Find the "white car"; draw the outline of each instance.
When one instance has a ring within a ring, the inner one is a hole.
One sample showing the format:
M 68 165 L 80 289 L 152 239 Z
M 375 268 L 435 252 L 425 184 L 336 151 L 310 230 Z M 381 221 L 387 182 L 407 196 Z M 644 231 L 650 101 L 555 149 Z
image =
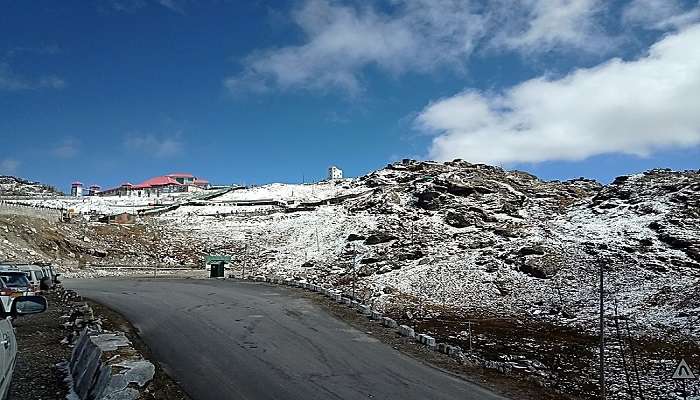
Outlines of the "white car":
M 53 265 L 47 264 L 49 265 L 43 265 L 40 267 L 44 270 L 44 274 L 47 278 L 47 284 L 50 288 L 54 288 L 56 284 L 60 283 L 59 279 L 57 278 L 61 275 L 60 274 L 56 272 Z
M 9 288 L 19 292 L 23 295 L 35 295 L 35 289 L 29 280 L 27 273 L 18 269 L 17 267 L 8 265 L 0 265 L 0 277 L 6 285 Z
M 32 290 L 36 293 L 41 293 L 41 282 L 46 276 L 41 266 L 33 265 L 16 265 L 16 268 L 25 273 L 29 281 L 32 286 Z
M 31 289 L 31 285 L 28 280 L 25 273 L 20 271 L 0 270 L 0 305 L 2 305 L 0 312 L 10 312 L 13 299 L 22 296 L 27 296 L 36 294 Z
M 17 348 L 17 344 L 14 331 L 12 324 L 12 319 L 23 315 L 39 313 L 45 311 L 48 305 L 46 299 L 40 296 L 21 296 L 14 299 L 9 312 L 3 312 L 0 319 L 0 399 L 7 399 L 16 360 Z

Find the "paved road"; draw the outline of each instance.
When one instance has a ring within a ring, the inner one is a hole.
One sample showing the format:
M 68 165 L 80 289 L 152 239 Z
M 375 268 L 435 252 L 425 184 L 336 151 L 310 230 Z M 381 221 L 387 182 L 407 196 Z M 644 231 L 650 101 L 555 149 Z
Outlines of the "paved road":
M 308 300 L 298 297 L 293 289 L 249 282 L 206 280 L 159 281 L 141 280 L 74 280 L 65 282 L 65 286 L 78 290 L 82 295 L 107 305 L 121 313 L 137 327 L 153 354 L 194 400 L 264 400 L 395 399 L 399 400 L 484 399 L 503 399 L 482 388 L 450 376 L 406 356 L 335 318 Z

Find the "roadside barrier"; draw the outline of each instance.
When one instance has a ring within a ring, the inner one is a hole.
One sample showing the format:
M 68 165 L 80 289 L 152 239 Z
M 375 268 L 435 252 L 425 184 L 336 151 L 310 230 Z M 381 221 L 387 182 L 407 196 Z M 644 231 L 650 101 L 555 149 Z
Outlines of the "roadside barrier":
M 419 343 L 426 345 L 427 347 L 434 348 L 436 347 L 436 340 L 432 337 L 428 335 L 424 334 L 420 334 L 419 333 L 418 338 Z
M 383 317 L 382 320 L 382 325 L 386 327 L 394 329 L 398 328 L 398 323 L 394 320 L 388 317 Z
M 407 325 L 399 325 L 396 320 L 384 316 L 380 311 L 372 309 L 372 307 L 348 296 L 344 296 L 340 291 L 303 281 L 298 281 L 291 278 L 263 277 L 247 278 L 252 280 L 301 288 L 322 294 L 337 303 L 346 305 L 373 320 L 379 322 L 382 326 L 396 331 L 399 335 L 408 339 L 414 339 L 428 349 L 437 351 L 450 357 L 463 364 L 477 366 L 488 369 L 493 369 L 503 374 L 510 374 L 512 370 L 512 365 L 508 363 L 481 359 L 471 354 L 465 355 L 461 347 L 437 342 L 435 338 L 427 334 L 417 334 L 413 328 Z
M 85 329 L 77 340 L 67 367 L 72 383 L 73 392 L 81 400 L 98 400 L 117 399 L 134 400 L 141 397 L 140 389 L 145 388 L 147 383 L 153 379 L 155 368 L 153 364 L 142 358 L 122 332 L 96 333 Z
M 414 329 L 406 325 L 402 325 L 400 326 L 399 327 L 399 333 L 400 335 L 405 337 L 414 338 L 415 334 Z

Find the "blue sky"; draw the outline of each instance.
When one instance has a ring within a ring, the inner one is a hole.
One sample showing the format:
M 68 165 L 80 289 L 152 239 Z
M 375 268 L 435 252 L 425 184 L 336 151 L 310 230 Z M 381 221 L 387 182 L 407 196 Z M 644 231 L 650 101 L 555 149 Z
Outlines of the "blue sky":
M 328 166 L 335 163 L 352 176 L 360 175 L 402 158 L 441 159 L 459 158 L 526 170 L 546 179 L 565 179 L 584 176 L 607 182 L 616 176 L 652 168 L 700 169 L 700 51 L 700 5 L 697 1 L 639 0 L 612 2 L 593 0 L 525 0 L 519 1 L 415 0 L 357 1 L 303 0 L 279 1 L 153 0 L 37 1 L 28 2 L 2 1 L 0 18 L 0 174 L 13 174 L 66 188 L 73 179 L 109 186 L 175 171 L 191 172 L 217 183 L 296 182 L 322 178 Z

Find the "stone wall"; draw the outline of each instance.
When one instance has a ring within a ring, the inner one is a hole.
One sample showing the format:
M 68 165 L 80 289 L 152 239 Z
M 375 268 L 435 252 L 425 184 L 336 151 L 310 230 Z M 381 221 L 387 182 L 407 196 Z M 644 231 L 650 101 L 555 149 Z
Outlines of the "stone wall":
M 18 215 L 45 219 L 51 221 L 60 221 L 62 216 L 62 210 L 43 207 L 38 207 L 18 204 L 0 200 L 0 215 Z

